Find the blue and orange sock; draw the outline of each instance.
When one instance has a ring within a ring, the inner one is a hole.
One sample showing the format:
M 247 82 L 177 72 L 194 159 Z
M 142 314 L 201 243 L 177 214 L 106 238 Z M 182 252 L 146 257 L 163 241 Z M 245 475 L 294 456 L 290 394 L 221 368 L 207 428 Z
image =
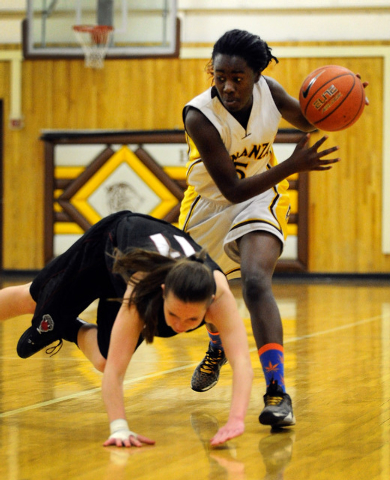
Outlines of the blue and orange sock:
M 284 368 L 284 349 L 282 345 L 275 343 L 269 343 L 260 348 L 258 352 L 260 361 L 262 366 L 267 386 L 268 387 L 272 380 L 277 381 L 282 388 L 285 393 Z
M 210 346 L 215 349 L 224 350 L 222 344 L 222 342 L 220 336 L 218 332 L 210 332 L 206 327 L 210 340 Z

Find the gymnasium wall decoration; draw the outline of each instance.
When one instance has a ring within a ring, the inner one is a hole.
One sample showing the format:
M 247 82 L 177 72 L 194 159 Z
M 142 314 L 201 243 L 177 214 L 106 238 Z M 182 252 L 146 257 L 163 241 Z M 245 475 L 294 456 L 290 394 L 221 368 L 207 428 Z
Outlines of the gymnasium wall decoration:
M 187 147 L 183 130 L 130 131 L 95 130 L 77 131 L 49 130 L 43 132 L 41 138 L 45 146 L 45 261 L 47 262 L 67 249 L 92 225 L 109 214 L 126 209 L 150 215 L 173 223 L 177 222 L 181 202 L 186 185 Z M 307 267 L 307 174 L 301 174 L 289 178 L 291 205 L 288 240 L 277 270 L 288 271 L 304 271 Z M 279 161 L 289 157 L 303 133 L 295 130 L 280 130 L 275 141 L 275 151 Z

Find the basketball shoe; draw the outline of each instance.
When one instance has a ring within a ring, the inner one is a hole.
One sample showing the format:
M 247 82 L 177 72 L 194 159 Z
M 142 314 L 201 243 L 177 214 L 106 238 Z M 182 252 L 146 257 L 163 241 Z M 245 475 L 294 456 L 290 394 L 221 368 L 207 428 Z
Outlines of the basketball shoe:
M 265 406 L 259 417 L 259 422 L 264 425 L 269 425 L 275 428 L 295 425 L 295 418 L 293 414 L 292 404 L 290 396 L 286 393 L 284 393 L 282 388 L 276 380 L 272 380 L 264 396 L 264 400 Z
M 55 329 L 55 322 L 49 314 L 44 314 L 37 328 L 34 324 L 26 330 L 20 338 L 17 345 L 17 352 L 19 356 L 24 359 L 28 358 L 48 346 L 54 342 L 59 341 L 56 345 L 49 348 L 45 351 L 48 355 L 52 356 L 59 352 L 63 344 L 62 339 L 72 342 L 77 343 L 77 334 L 80 327 L 87 323 L 79 318 L 67 321 L 66 326 L 61 334 L 58 329 Z
M 203 392 L 212 388 L 218 381 L 221 367 L 228 362 L 223 350 L 219 349 L 215 349 L 209 344 L 209 348 L 204 358 L 194 371 L 191 382 L 191 387 L 194 391 Z
M 47 314 L 45 314 L 37 327 L 33 325 L 26 330 L 19 339 L 17 346 L 17 352 L 20 358 L 28 358 L 57 340 L 60 340 L 58 332 L 54 330 L 54 322 L 51 316 Z

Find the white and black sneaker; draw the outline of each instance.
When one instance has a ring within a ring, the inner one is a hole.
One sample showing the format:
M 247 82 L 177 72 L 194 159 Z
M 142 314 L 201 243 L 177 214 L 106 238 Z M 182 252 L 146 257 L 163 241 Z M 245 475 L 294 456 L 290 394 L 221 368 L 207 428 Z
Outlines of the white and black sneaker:
M 264 425 L 269 425 L 276 428 L 296 425 L 295 418 L 293 414 L 292 403 L 290 396 L 286 393 L 284 393 L 282 387 L 277 383 L 279 382 L 273 380 L 268 387 L 265 395 L 264 396 L 264 400 L 265 406 L 259 417 L 259 422 Z

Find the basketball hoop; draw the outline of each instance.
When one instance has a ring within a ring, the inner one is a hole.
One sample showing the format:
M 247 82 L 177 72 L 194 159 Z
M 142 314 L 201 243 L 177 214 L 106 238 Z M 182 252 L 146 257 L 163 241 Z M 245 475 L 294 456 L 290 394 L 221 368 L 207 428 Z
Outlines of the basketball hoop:
M 103 68 L 104 64 L 104 59 L 108 49 L 110 40 L 113 32 L 113 27 L 106 25 L 75 25 L 73 29 L 77 38 L 81 45 L 85 55 L 85 66 L 91 68 Z

